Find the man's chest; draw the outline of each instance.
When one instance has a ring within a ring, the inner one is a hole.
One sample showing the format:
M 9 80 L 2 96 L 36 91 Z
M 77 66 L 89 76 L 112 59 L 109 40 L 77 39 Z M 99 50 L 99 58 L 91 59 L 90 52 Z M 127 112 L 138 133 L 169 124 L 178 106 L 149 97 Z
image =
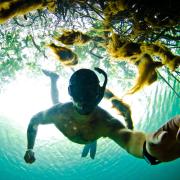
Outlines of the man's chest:
M 100 128 L 100 122 L 96 121 L 92 121 L 85 123 L 84 122 L 82 123 L 74 121 L 63 121 L 65 122 L 61 122 L 61 124 L 56 124 L 56 126 L 66 137 L 72 141 L 80 144 L 84 144 L 89 143 L 99 138 L 100 136 L 99 132 Z

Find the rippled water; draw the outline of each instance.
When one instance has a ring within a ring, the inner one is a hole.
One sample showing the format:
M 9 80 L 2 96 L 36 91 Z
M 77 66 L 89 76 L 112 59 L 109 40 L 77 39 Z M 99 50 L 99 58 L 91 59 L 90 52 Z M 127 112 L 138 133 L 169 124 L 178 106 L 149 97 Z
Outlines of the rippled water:
M 150 166 L 143 160 L 135 158 L 127 153 L 116 145 L 115 143 L 108 139 L 99 139 L 97 153 L 95 160 L 91 160 L 89 157 L 85 158 L 81 158 L 80 154 L 83 146 L 70 142 L 57 131 L 54 126 L 40 126 L 35 149 L 37 161 L 32 165 L 28 165 L 24 163 L 23 158 L 26 147 L 26 130 L 27 122 L 23 123 L 16 123 L 24 120 L 22 119 L 9 118 L 12 108 L 9 109 L 9 114 L 4 114 L 0 116 L 0 179 L 3 180 L 43 180 L 54 180 L 58 179 L 67 180 L 97 180 L 101 179 L 124 180 L 146 180 L 150 179 L 157 180 L 180 180 L 180 159 L 172 162 L 161 164 L 157 166 Z M 130 100 L 132 107 L 133 117 L 136 122 L 135 125 L 135 129 L 144 130 L 149 132 L 155 130 L 163 124 L 170 118 L 175 115 L 180 113 L 180 100 L 166 84 L 160 82 L 147 89 L 140 93 Z M 180 87 L 177 81 L 170 82 L 174 88 L 179 91 Z M 0 109 L 3 110 L 3 105 L 0 101 Z

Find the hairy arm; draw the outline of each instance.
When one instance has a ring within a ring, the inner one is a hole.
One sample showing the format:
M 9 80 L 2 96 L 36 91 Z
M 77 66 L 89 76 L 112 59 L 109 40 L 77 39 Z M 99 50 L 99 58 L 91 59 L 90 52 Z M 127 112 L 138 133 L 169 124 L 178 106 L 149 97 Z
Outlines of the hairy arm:
M 47 112 L 43 111 L 45 112 L 40 112 L 33 116 L 30 121 L 27 129 L 27 150 L 24 156 L 24 161 L 25 159 L 26 163 L 33 163 L 35 160 L 34 154 L 33 150 L 34 146 L 37 133 L 39 124 L 48 124 L 53 123 L 52 119 L 47 117 L 46 119 L 45 117 L 45 113 Z
M 133 131 L 127 129 L 123 129 L 118 131 L 117 131 L 111 134 L 110 138 L 112 139 L 119 145 L 123 148 L 129 153 L 136 157 L 141 158 L 143 158 L 143 145 L 146 139 L 146 135 L 143 132 Z
M 61 110 L 62 104 L 60 103 L 50 108 L 45 111 L 40 112 L 33 116 L 30 121 L 28 127 L 27 132 L 27 136 L 28 146 L 27 144 L 28 149 L 32 149 L 34 146 L 34 144 L 38 128 L 39 125 L 42 124 L 54 124 L 57 119 L 61 114 Z
M 148 160 L 152 165 L 155 164 L 162 162 L 166 162 L 174 160 L 179 158 L 180 156 L 180 143 L 179 139 L 180 135 L 180 117 L 179 115 L 174 117 L 166 123 L 156 131 L 150 134 L 146 134 L 142 132 L 134 131 L 124 128 L 119 125 L 113 126 L 113 122 L 109 125 L 110 129 L 108 136 L 110 138 L 123 148 L 129 153 L 136 157 L 148 159 Z M 144 143 L 146 145 L 144 151 L 144 156 L 143 153 L 143 147 Z M 113 120 L 118 124 L 117 120 Z
M 37 114 L 32 117 L 29 123 L 27 131 L 27 149 L 33 149 L 37 133 L 38 127 L 38 125 L 42 123 L 43 119 L 43 113 L 41 112 Z
M 120 121 L 116 119 L 112 119 L 109 123 L 109 130 L 108 137 L 114 141 L 120 146 L 124 149 L 129 153 L 134 156 L 139 158 L 143 158 L 143 145 L 146 139 L 146 137 L 145 133 L 137 131 L 133 131 L 124 127 Z

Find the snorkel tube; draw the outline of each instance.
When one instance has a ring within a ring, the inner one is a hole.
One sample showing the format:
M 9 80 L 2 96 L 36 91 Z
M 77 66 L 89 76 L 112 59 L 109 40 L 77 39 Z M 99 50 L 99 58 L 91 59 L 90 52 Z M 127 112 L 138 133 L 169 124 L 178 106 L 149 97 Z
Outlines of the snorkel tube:
M 101 101 L 104 95 L 104 94 L 106 87 L 108 79 L 107 77 L 107 73 L 103 70 L 97 67 L 94 68 L 95 70 L 96 71 L 104 76 L 105 79 L 104 80 L 103 86 L 99 88 L 101 89 L 100 92 L 99 96 L 97 100 L 97 104 Z

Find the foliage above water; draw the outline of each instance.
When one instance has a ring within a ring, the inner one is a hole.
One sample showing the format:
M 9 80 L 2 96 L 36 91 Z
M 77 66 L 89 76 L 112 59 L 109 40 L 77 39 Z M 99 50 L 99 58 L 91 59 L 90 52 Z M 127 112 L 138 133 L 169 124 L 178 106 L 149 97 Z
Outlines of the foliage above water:
M 4 82 L 7 82 L 14 78 L 19 70 L 25 70 L 29 73 L 37 74 L 43 67 L 47 67 L 51 64 L 52 69 L 62 74 L 65 73 L 66 65 L 71 65 L 69 68 L 77 69 L 81 67 L 100 67 L 106 70 L 110 79 L 115 79 L 121 82 L 125 79 L 124 86 L 132 87 L 134 77 L 138 70 L 139 74 L 144 73 L 140 76 L 136 75 L 139 80 L 143 78 L 143 82 L 137 81 L 143 86 L 139 88 L 138 82 L 134 87 L 134 90 L 147 85 L 155 81 L 158 75 L 157 68 L 154 64 L 162 62 L 164 66 L 160 71 L 166 71 L 168 67 L 175 72 L 170 72 L 175 77 L 179 72 L 178 67 L 180 63 L 178 56 L 180 53 L 180 6 L 178 1 L 172 0 L 164 0 L 163 2 L 152 0 L 115 0 L 111 1 L 95 0 L 33 0 L 29 1 L 21 0 L 14 0 L 8 1 L 4 0 L 0 2 L 0 62 L 0 81 L 2 86 Z M 142 49 L 142 45 L 148 49 L 150 48 L 149 53 L 149 57 L 145 56 L 139 57 L 141 59 L 145 58 L 147 60 L 132 62 L 132 55 L 137 55 Z M 53 57 L 51 52 L 48 47 L 52 46 L 52 43 L 56 49 L 61 46 L 64 51 L 55 51 L 61 55 L 61 58 Z M 157 52 L 151 50 L 153 46 L 157 45 L 161 48 L 157 50 L 163 57 L 167 56 L 173 59 L 170 63 L 158 57 Z M 63 61 L 62 57 L 65 57 L 65 61 L 73 57 L 75 63 L 60 63 Z M 118 45 L 112 44 L 114 34 L 118 35 Z M 162 47 L 166 47 L 167 51 L 162 54 Z M 69 36 L 72 29 L 75 34 Z M 76 43 L 71 42 L 73 37 L 76 41 Z M 113 56 L 112 51 L 113 46 L 113 52 L 118 57 Z M 115 62 L 114 58 L 119 58 Z M 123 52 L 127 55 L 122 56 Z M 62 36 L 66 33 L 65 37 Z M 122 47 L 124 48 L 122 53 Z

